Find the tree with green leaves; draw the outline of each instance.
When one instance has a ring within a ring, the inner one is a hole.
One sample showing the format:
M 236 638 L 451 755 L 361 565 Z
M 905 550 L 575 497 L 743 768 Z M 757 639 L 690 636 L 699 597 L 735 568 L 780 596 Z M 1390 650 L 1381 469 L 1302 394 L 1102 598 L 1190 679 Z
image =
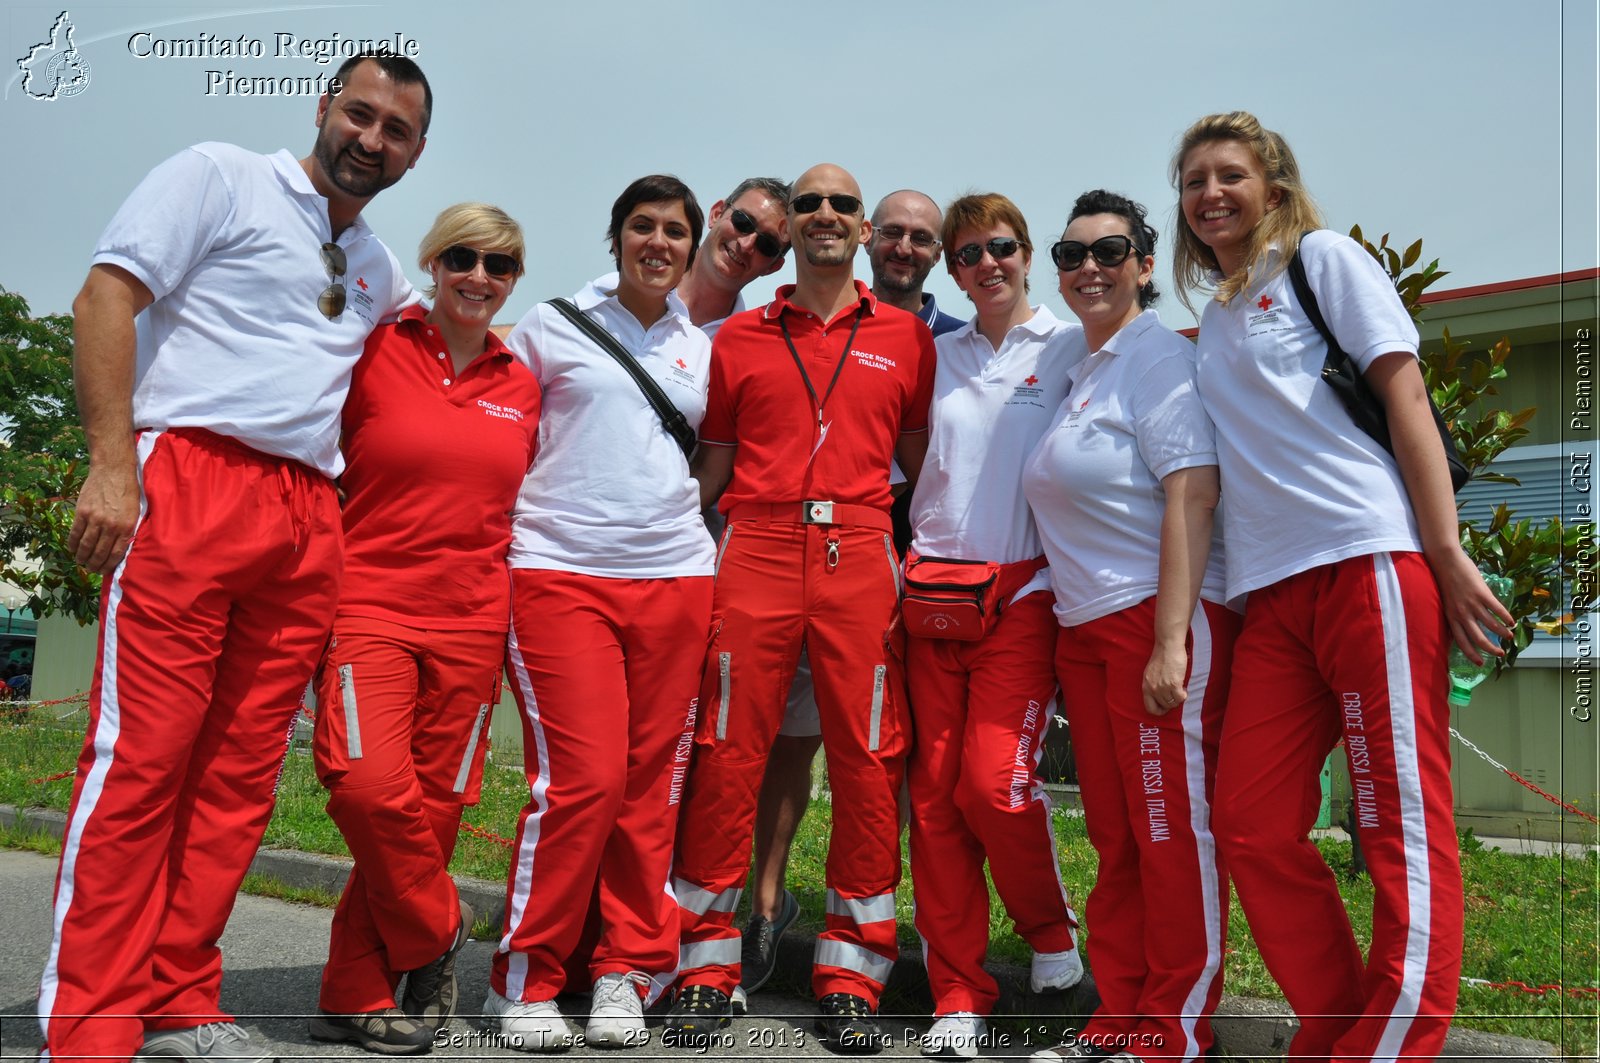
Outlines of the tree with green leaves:
M 97 616 L 101 579 L 79 568 L 65 546 L 73 517 L 73 503 L 87 469 L 87 449 L 77 413 L 72 380 L 72 317 L 65 315 L 31 316 L 27 302 L 19 295 L 0 286 L 0 435 L 0 563 L 0 577 L 30 591 L 28 607 L 37 614 L 63 613 L 87 624 Z
M 1581 528 L 1563 525 L 1558 515 L 1536 514 L 1519 518 L 1504 502 L 1497 507 L 1487 525 L 1460 524 L 1462 547 L 1482 571 L 1510 578 L 1514 590 L 1507 607 L 1516 619 L 1513 643 L 1496 666 L 1497 672 L 1511 666 L 1519 653 L 1529 645 L 1536 629 L 1559 637 L 1574 618 L 1567 612 L 1564 590 L 1575 578 Z M 1423 375 L 1465 463 L 1476 480 L 1519 485 L 1517 480 L 1490 467 L 1495 458 L 1526 436 L 1534 407 L 1512 413 L 1496 408 L 1491 401 L 1498 393 L 1497 383 L 1508 376 L 1505 364 L 1512 349 L 1504 337 L 1483 354 L 1452 338 L 1446 327 L 1438 348 L 1421 352 Z M 1423 256 L 1421 238 L 1400 250 L 1390 246 L 1388 233 L 1375 244 L 1365 239 L 1358 225 L 1349 232 L 1389 274 L 1407 311 L 1419 322 L 1426 313 L 1421 299 L 1426 290 L 1446 275 L 1436 259 L 1415 269 Z

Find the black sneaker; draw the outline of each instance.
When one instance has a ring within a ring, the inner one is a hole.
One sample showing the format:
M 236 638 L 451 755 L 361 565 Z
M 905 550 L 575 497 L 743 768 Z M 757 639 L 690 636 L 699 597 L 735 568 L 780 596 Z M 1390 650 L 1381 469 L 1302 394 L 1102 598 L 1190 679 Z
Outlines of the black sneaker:
M 395 1008 L 390 1008 L 378 1011 L 352 1014 L 338 1014 L 323 1012 L 309 1019 L 308 1032 L 314 1040 L 329 1042 L 355 1042 L 368 1051 L 385 1054 L 418 1054 L 430 1051 L 434 1038 L 434 1029 Z
M 703 1045 L 718 1031 L 729 1026 L 731 1019 L 731 1001 L 729 995 L 711 986 L 703 984 L 691 984 L 684 988 L 666 1015 L 662 1043 L 669 1045 Z
M 758 991 L 770 978 L 776 968 L 778 946 L 784 934 L 795 921 L 799 913 L 798 901 L 790 890 L 784 889 L 778 917 L 773 921 L 753 914 L 742 933 L 740 986 L 747 993 Z
M 433 1031 L 440 1029 L 454 1014 L 458 991 L 454 970 L 456 956 L 468 940 L 475 915 L 465 900 L 460 900 L 460 925 L 454 941 L 444 954 L 432 962 L 407 974 L 406 987 L 401 1002 L 401 1009 Z
M 858 1054 L 876 1053 L 890 1046 L 891 1038 L 882 1031 L 875 1017 L 875 1012 L 865 999 L 848 993 L 834 993 L 823 996 L 819 1002 L 820 1013 L 815 1022 L 815 1028 L 824 1046 L 835 1052 Z

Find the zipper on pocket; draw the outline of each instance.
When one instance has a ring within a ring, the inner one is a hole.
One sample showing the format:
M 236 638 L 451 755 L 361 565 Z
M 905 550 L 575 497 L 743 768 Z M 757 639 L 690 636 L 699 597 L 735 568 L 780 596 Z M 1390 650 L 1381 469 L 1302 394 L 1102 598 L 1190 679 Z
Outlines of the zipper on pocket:
M 338 670 L 347 735 L 347 756 L 351 759 L 361 759 L 363 755 L 357 701 L 353 678 L 353 665 L 340 665 Z
M 719 696 L 718 716 L 716 728 L 716 737 L 719 742 L 727 738 L 727 730 L 731 689 L 731 652 L 721 652 L 718 656 L 719 682 Z
M 887 556 L 891 570 L 892 579 L 898 597 L 902 592 L 900 564 L 894 550 L 892 535 L 885 534 L 884 539 Z
M 482 703 L 480 707 L 468 739 L 466 750 L 453 786 L 453 792 L 460 793 L 465 791 L 483 725 L 490 707 L 488 703 Z
M 719 544 L 715 560 L 713 578 L 719 575 L 724 556 L 730 544 L 733 531 L 733 527 L 730 522 L 724 531 L 721 543 Z
M 881 720 L 886 684 L 886 666 L 881 664 L 875 667 L 870 719 L 868 751 L 878 751 L 880 743 Z

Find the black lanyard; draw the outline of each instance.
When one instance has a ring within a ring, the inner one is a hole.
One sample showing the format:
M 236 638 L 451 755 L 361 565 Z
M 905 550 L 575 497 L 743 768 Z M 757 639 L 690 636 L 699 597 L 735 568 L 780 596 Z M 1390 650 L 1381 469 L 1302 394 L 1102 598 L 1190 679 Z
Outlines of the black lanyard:
M 835 386 L 852 349 L 855 336 L 865 309 L 865 302 L 858 304 L 851 330 L 826 392 L 819 398 L 792 340 L 785 316 L 780 315 L 780 324 L 786 343 L 816 410 L 818 431 L 824 432 L 823 409 Z

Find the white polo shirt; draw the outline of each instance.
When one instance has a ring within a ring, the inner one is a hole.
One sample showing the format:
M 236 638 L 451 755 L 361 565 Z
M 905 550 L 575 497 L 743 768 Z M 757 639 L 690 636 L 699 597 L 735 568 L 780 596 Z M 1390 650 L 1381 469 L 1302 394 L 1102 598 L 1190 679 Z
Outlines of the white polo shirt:
M 1394 459 L 1354 424 L 1333 391 L 1320 377 L 1327 346 L 1296 301 L 1286 269 L 1225 305 L 1213 300 L 1204 310 L 1197 347 L 1197 388 L 1216 427 L 1223 496 L 1230 600 L 1313 567 L 1378 552 L 1422 550 L 1414 515 Z M 1324 230 L 1306 235 L 1300 247 L 1307 276 L 1329 328 L 1363 372 L 1380 355 L 1400 351 L 1416 357 L 1419 334 L 1385 273 L 1361 247 L 1343 235 Z
M 628 372 L 556 310 L 541 302 L 517 324 L 505 342 L 532 370 L 543 389 L 538 451 L 515 506 L 509 562 L 512 568 L 556 569 L 603 577 L 642 578 L 713 575 L 715 547 L 700 516 L 698 483 L 689 474 L 688 461 Z M 711 343 L 691 322 L 677 293 L 668 294 L 668 312 L 647 329 L 616 299 L 618 276 L 614 272 L 595 280 L 572 299 L 634 356 L 696 429 L 705 414 Z
M 1029 461 L 1023 479 L 1049 562 L 1058 622 L 1064 626 L 1082 624 L 1152 598 L 1157 591 L 1165 495 L 1160 480 L 1179 469 L 1217 464 L 1213 429 L 1195 390 L 1194 352 L 1191 343 L 1162 325 L 1156 311 L 1146 310 L 1070 371 L 1073 387 Z M 1215 530 L 1200 597 L 1213 602 L 1224 601 L 1224 569 L 1219 526 Z
M 1043 551 L 1021 483 L 1023 465 L 1046 430 L 1069 387 L 1069 371 L 1087 354 L 1081 326 L 1060 321 L 1042 305 L 1029 320 L 1010 329 L 997 351 L 977 329 L 975 320 L 936 339 L 937 359 L 927 455 L 915 488 L 911 510 L 913 552 L 927 556 L 1011 563 L 1035 558 Z M 1049 586 L 1043 572 L 1019 594 Z
M 347 256 L 347 306 L 333 322 L 318 310 L 319 295 L 331 284 L 319 248 L 333 239 L 326 204 L 295 157 L 287 149 L 269 157 L 215 141 L 184 150 L 153 169 L 126 200 L 98 241 L 93 261 L 125 268 L 150 290 L 156 300 L 138 319 L 133 415 L 135 428 L 204 427 L 268 454 L 292 458 L 334 477 L 344 469 L 338 446 L 341 411 L 353 368 L 372 329 L 417 299 L 398 262 L 359 216 L 336 240 Z

